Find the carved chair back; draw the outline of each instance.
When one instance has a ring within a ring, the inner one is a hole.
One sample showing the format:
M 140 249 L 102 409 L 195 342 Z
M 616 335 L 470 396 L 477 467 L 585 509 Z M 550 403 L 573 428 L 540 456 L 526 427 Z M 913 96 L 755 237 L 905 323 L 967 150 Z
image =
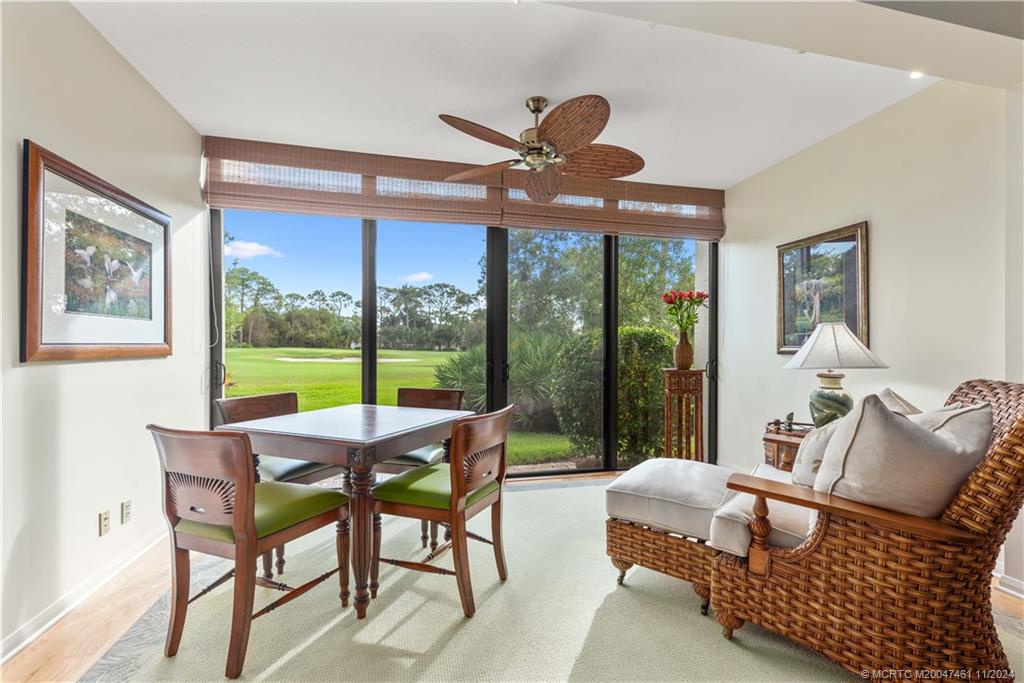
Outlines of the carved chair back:
M 215 401 L 221 416 L 222 424 L 239 422 L 279 416 L 298 412 L 297 394 L 293 392 L 280 393 L 231 398 L 222 398 Z
M 466 495 L 492 481 L 498 481 L 499 485 L 504 481 L 506 473 L 506 459 L 508 427 L 514 404 L 503 409 L 487 414 L 462 418 L 453 424 L 450 450 L 452 510 L 464 509 Z
M 180 519 L 233 528 L 235 542 L 255 541 L 254 496 L 255 476 L 250 442 L 247 435 L 237 432 L 210 432 L 169 429 L 149 424 L 146 428 L 152 433 L 157 449 L 163 478 L 165 515 L 172 531 Z
M 397 405 L 401 407 L 410 407 L 455 410 L 462 410 L 464 391 L 460 389 L 437 388 L 433 389 L 413 388 L 398 388 Z
M 972 380 L 962 383 L 950 396 L 946 404 L 957 402 L 972 403 L 988 402 L 993 408 L 993 431 L 987 455 L 969 477 L 941 517 L 944 521 L 987 536 L 989 540 L 984 546 L 985 564 L 989 575 L 1005 538 L 1024 503 L 1024 384 L 984 380 Z

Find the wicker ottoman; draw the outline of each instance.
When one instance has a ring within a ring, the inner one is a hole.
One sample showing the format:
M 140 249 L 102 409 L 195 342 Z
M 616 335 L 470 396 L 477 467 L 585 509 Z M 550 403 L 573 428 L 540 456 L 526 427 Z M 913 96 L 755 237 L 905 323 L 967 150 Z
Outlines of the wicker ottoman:
M 618 583 L 622 584 L 627 570 L 634 564 L 691 582 L 695 591 L 702 599 L 701 612 L 706 615 L 710 598 L 712 560 L 718 552 L 707 545 L 712 519 L 716 510 L 735 495 L 725 487 L 731 471 L 725 468 L 696 461 L 662 458 L 646 461 L 625 473 L 606 488 L 607 534 L 607 553 L 619 572 Z

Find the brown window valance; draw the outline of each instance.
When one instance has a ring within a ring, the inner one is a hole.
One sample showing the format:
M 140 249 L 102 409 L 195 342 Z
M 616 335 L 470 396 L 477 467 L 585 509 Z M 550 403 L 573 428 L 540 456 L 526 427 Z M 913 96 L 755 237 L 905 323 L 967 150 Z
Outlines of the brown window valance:
M 565 176 L 559 197 L 547 204 L 531 202 L 524 193 L 524 170 L 503 170 L 468 183 L 445 183 L 443 178 L 474 166 L 450 162 L 368 154 L 217 137 L 205 137 L 203 190 L 210 207 L 339 215 L 368 218 L 467 223 L 493 226 L 566 229 L 614 234 L 718 240 L 724 233 L 724 191 L 613 180 L 593 180 Z

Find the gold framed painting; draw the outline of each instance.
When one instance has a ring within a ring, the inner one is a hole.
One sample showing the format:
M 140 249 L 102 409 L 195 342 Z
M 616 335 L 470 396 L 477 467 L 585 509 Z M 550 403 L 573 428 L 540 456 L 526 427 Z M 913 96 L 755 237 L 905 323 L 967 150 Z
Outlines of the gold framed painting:
M 777 352 L 781 354 L 796 353 L 820 322 L 844 322 L 865 345 L 869 345 L 868 306 L 868 222 L 860 222 L 814 236 L 777 246 Z
M 163 356 L 171 355 L 170 219 L 167 215 L 57 155 L 25 139 L 24 144 L 21 341 L 21 361 L 81 360 Z

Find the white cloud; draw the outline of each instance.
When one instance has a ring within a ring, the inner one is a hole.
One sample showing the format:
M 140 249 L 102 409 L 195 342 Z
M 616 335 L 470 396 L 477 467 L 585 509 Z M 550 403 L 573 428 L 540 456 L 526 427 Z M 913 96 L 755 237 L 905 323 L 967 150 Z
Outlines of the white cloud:
M 224 255 L 244 260 L 260 256 L 271 256 L 279 259 L 285 255 L 268 245 L 255 242 L 251 242 L 238 240 L 234 240 L 225 244 L 224 251 Z
M 404 282 L 410 283 L 423 282 L 433 279 L 433 274 L 423 271 L 407 274 L 409 275 L 401 276 L 398 279 Z

